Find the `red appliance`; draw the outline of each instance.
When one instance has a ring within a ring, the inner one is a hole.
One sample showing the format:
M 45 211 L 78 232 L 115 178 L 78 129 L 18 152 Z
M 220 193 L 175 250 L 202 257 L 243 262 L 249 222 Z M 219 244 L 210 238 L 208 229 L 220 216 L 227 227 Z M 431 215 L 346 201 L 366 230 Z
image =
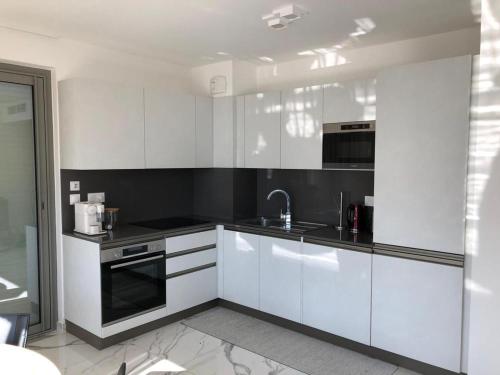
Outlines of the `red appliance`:
M 347 209 L 347 220 L 348 228 L 351 232 L 356 233 L 360 231 L 362 224 L 361 225 L 363 206 L 359 204 L 351 204 Z

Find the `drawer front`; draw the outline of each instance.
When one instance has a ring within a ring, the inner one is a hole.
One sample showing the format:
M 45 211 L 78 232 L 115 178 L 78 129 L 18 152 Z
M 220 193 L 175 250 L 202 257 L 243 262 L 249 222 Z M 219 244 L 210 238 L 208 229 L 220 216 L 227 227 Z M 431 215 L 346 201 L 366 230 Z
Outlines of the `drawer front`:
M 217 299 L 217 268 L 216 266 L 168 279 L 167 280 L 167 314 L 170 315 L 187 309 L 212 300 Z
M 178 272 L 217 262 L 217 251 L 215 247 L 211 249 L 205 250 L 183 255 L 167 258 L 166 263 L 166 274 L 169 275 Z
M 197 233 L 173 237 L 166 238 L 166 253 L 169 254 L 198 248 L 211 245 L 215 247 L 216 241 L 216 230 L 210 230 Z

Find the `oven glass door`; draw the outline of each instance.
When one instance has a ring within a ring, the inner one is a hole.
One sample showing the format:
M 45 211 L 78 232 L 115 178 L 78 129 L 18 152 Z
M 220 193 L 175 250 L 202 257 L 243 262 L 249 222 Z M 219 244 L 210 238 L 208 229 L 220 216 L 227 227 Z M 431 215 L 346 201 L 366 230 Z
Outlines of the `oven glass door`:
M 154 309 L 166 304 L 165 255 L 161 253 L 158 253 L 101 264 L 102 315 L 102 324 L 104 325 Z
M 323 135 L 323 168 L 327 168 L 370 169 L 374 169 L 375 149 L 375 131 L 365 131 L 361 132 L 345 132 L 327 133 Z

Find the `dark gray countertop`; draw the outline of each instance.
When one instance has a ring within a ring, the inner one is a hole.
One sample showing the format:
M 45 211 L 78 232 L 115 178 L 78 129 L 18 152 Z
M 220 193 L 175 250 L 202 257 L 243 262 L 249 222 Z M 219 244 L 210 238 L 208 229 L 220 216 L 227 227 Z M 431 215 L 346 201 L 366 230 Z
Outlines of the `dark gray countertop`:
M 81 234 L 73 232 L 66 232 L 63 234 L 100 244 L 102 249 L 134 243 L 196 232 L 213 229 L 218 224 L 224 225 L 228 230 L 242 231 L 259 234 L 300 241 L 302 236 L 305 242 L 318 244 L 328 246 L 334 246 L 343 247 L 349 249 L 371 252 L 373 246 L 371 234 L 365 233 L 354 234 L 345 230 L 340 232 L 331 226 L 327 226 L 322 228 L 302 233 L 295 233 L 287 232 L 281 229 L 263 228 L 252 225 L 246 225 L 240 221 L 236 221 L 220 218 L 213 218 L 203 217 L 203 219 L 210 221 L 209 223 L 166 230 L 156 230 L 128 224 L 118 226 L 112 231 L 110 231 L 103 235 L 91 236 Z

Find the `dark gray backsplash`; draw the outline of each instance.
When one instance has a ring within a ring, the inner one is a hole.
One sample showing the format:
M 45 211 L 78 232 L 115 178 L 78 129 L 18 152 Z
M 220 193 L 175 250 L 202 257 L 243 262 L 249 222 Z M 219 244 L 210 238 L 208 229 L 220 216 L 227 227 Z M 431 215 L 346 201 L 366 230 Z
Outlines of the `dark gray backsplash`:
M 285 198 L 281 195 L 274 195 L 270 201 L 266 200 L 268 193 L 275 189 L 285 189 L 291 197 L 291 209 L 293 219 L 334 224 L 338 224 L 337 201 L 339 193 L 344 191 L 344 207 L 353 202 L 364 204 L 364 196 L 373 196 L 374 186 L 374 173 L 366 171 L 303 170 L 302 170 L 258 170 L 257 211 L 258 216 L 278 216 L 281 208 L 285 210 L 286 204 Z
M 193 173 L 191 169 L 154 169 L 152 170 L 61 170 L 61 184 L 63 231 L 70 231 L 74 229 L 74 209 L 69 204 L 69 182 L 75 180 L 80 181 L 80 192 L 82 201 L 86 200 L 88 192 L 106 192 L 106 198 L 105 207 L 119 207 L 119 222 L 126 223 L 164 217 L 192 215 L 193 209 Z
M 373 195 L 373 172 L 305 170 L 280 170 L 216 168 L 212 169 L 171 169 L 137 170 L 61 170 L 63 231 L 71 231 L 74 226 L 74 214 L 73 207 L 69 205 L 69 181 L 79 180 L 81 199 L 86 200 L 88 192 L 106 192 L 106 207 L 120 207 L 119 219 L 121 223 L 127 223 L 164 217 L 197 215 L 214 217 L 231 220 L 259 216 L 276 216 L 285 204 L 284 198 L 276 195 L 269 201 L 265 200 L 267 195 L 272 189 L 281 188 L 290 193 L 292 200 L 292 213 L 295 219 L 336 224 L 339 218 L 335 211 L 335 200 L 339 191 L 344 191 L 346 196 L 346 205 L 351 202 L 363 202 L 365 195 Z

